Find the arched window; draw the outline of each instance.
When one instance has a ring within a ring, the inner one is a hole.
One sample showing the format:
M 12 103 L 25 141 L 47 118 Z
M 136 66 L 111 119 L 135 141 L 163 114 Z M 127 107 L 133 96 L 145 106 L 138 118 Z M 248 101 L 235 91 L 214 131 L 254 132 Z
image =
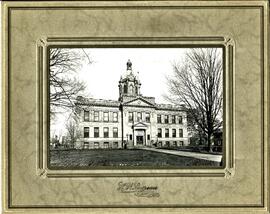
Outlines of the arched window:
M 125 83 L 124 88 L 124 93 L 127 93 L 127 85 Z
M 130 85 L 130 94 L 133 94 L 134 92 L 134 86 L 132 85 Z

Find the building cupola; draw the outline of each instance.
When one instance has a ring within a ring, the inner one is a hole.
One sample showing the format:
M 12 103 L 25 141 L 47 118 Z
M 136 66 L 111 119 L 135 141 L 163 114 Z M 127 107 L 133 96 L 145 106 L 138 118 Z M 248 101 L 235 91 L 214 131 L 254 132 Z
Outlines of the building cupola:
M 127 65 L 126 70 L 126 72 L 120 77 L 119 86 L 118 84 L 119 90 L 119 100 L 122 100 L 124 96 L 133 97 L 140 95 L 140 90 L 141 84 L 137 75 L 135 75 L 132 69 L 132 63 L 129 58 L 126 64 Z

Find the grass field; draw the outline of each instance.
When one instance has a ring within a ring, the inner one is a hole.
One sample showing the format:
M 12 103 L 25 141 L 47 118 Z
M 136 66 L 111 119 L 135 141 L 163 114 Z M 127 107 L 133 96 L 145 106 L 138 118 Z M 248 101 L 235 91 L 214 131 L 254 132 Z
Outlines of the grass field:
M 120 150 L 114 149 L 116 150 L 54 150 L 50 151 L 50 167 L 73 168 L 85 168 L 110 166 L 125 167 L 133 166 L 158 167 L 169 167 L 167 166 L 181 167 L 196 166 L 194 167 L 207 166 L 218 167 L 220 163 L 211 161 L 203 160 L 187 157 L 166 154 L 155 152 L 136 149 Z

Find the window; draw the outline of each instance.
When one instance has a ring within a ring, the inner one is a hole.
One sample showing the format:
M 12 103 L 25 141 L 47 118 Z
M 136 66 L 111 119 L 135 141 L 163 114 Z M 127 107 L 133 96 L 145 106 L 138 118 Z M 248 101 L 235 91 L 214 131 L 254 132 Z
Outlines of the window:
M 158 130 L 158 137 L 161 138 L 162 138 L 162 129 L 160 127 Z
M 184 142 L 183 141 L 179 141 L 179 146 L 183 146 L 184 144 Z
M 157 123 L 161 123 L 161 115 L 157 115 Z
M 113 122 L 118 122 L 118 113 L 117 112 L 113 112 Z
M 182 118 L 182 116 L 179 116 L 179 124 L 182 124 L 183 123 Z
M 85 149 L 89 149 L 89 142 L 84 142 L 83 148 Z
M 165 129 L 165 137 L 168 138 L 169 136 L 169 129 Z
M 141 121 L 142 119 L 142 113 L 141 112 L 137 112 L 137 121 Z
M 84 110 L 84 121 L 89 121 L 89 111 Z
M 176 129 L 172 129 L 172 137 L 176 137 Z
M 166 124 L 169 122 L 168 115 L 165 115 L 165 119 L 164 120 Z
M 159 141 L 158 143 L 158 147 L 162 147 L 162 141 Z
M 97 149 L 99 148 L 99 142 L 94 142 L 94 148 Z
M 97 138 L 99 137 L 99 127 L 94 127 L 94 137 Z
M 118 142 L 113 142 L 113 146 L 114 148 L 118 148 Z
M 150 135 L 148 133 L 147 138 L 147 140 L 150 140 Z
M 127 93 L 127 85 L 125 83 L 124 88 L 124 93 Z
M 172 115 L 172 123 L 175 124 L 176 122 L 176 116 L 174 115 Z
M 103 120 L 106 122 L 110 121 L 109 120 L 109 113 L 108 112 L 104 112 L 103 115 Z
M 146 113 L 145 116 L 145 118 L 146 122 L 150 122 L 150 113 Z
M 118 128 L 114 127 L 113 130 L 113 136 L 114 138 L 118 138 Z
M 103 145 L 103 147 L 107 149 L 108 147 L 109 149 L 109 142 L 104 142 Z
M 84 127 L 84 138 L 89 138 L 89 127 Z
M 108 127 L 104 127 L 103 130 L 103 134 L 104 138 L 108 138 L 109 136 L 109 128 Z
M 129 135 L 129 140 L 132 140 L 132 134 Z
M 99 121 L 99 113 L 100 112 L 96 111 L 94 113 L 94 121 Z
M 177 141 L 173 141 L 173 146 L 176 147 L 177 147 Z
M 132 85 L 130 85 L 130 94 L 133 94 L 134 92 L 134 86 Z
M 129 122 L 133 122 L 133 112 L 129 112 Z
M 179 137 L 183 137 L 183 129 L 179 129 Z
M 166 141 L 166 147 L 170 147 L 170 142 L 168 141 Z

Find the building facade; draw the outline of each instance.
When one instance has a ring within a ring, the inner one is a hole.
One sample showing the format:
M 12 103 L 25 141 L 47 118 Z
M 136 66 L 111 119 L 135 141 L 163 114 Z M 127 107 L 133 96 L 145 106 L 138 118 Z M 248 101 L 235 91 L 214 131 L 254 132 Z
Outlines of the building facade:
M 166 104 L 157 104 L 154 97 L 143 96 L 140 91 L 141 83 L 138 76 L 132 70 L 132 63 L 128 60 L 126 72 L 120 77 L 119 86 L 119 100 L 104 100 L 100 99 L 86 98 L 79 96 L 76 101 L 77 113 L 79 116 L 79 123 L 80 137 L 75 144 L 75 148 L 93 149 L 98 148 L 130 148 L 146 146 L 153 147 L 180 147 L 189 144 L 187 129 L 187 119 L 186 112 L 182 106 Z

